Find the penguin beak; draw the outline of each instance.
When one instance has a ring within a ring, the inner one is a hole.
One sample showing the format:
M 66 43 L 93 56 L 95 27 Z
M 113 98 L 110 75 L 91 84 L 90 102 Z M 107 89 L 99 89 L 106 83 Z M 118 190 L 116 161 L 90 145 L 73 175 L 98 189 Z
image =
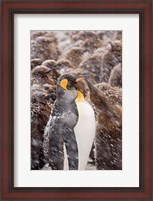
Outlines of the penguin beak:
M 77 78 L 76 81 L 77 82 L 82 81 L 80 80 L 84 80 L 84 78 L 80 77 L 81 78 Z
M 108 42 L 110 45 L 112 50 L 116 49 L 115 48 L 114 44 L 110 41 Z

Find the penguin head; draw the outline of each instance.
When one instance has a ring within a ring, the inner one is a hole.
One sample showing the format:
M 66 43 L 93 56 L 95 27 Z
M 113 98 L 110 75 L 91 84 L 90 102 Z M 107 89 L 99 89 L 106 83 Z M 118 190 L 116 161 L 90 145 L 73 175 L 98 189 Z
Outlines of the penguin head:
M 31 80 L 32 84 L 47 84 L 45 83 L 52 85 L 53 85 L 53 79 L 52 81 L 50 74 L 51 76 L 51 69 L 47 68 L 49 67 L 43 66 L 36 66 L 31 72 Z
M 82 80 L 83 78 L 81 77 L 79 78 L 69 74 L 65 74 L 61 76 L 58 81 L 57 86 L 57 92 L 59 95 L 65 93 L 69 91 L 74 92 L 72 93 L 76 94 L 76 101 L 79 101 L 84 100 L 83 94 L 79 91 L 78 86 L 78 82 Z
M 59 79 L 58 83 L 60 86 L 61 87 L 65 90 L 75 90 L 76 88 L 76 78 L 73 76 L 69 74 L 66 74 L 62 75 Z

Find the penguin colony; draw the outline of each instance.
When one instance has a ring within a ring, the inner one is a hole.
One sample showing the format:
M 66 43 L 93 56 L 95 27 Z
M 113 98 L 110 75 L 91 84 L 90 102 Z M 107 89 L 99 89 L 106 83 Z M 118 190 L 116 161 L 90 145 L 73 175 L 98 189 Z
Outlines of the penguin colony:
M 118 170 L 122 169 L 122 31 L 33 31 L 31 34 L 31 170 L 37 170 L 48 169 L 55 170 L 109 170 Z M 83 118 L 87 119 L 91 114 L 92 122 L 96 121 L 96 126 L 90 122 L 91 128 L 84 130 L 80 130 L 80 128 L 88 127 L 87 121 L 79 121 L 78 118 L 82 115 L 79 110 L 87 113 Z M 70 114 L 63 117 L 62 121 L 57 118 L 59 111 L 64 111 L 69 107 Z M 76 101 L 80 94 L 83 100 L 82 102 L 86 104 L 87 110 L 80 103 Z M 95 130 L 95 135 L 90 134 L 92 129 Z M 77 82 L 75 81 L 80 78 L 85 78 Z M 65 129 L 61 126 L 63 122 L 67 122 L 63 124 Z M 51 126 L 54 122 L 55 127 Z M 53 132 L 57 134 L 52 136 Z

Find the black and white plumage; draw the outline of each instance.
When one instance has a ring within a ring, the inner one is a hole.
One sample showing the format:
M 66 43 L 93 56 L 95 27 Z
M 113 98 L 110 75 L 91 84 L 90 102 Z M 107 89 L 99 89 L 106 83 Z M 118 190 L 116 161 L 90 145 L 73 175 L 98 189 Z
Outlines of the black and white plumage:
M 95 136 L 95 115 L 93 109 L 89 103 L 85 100 L 83 94 L 78 89 L 78 83 L 82 78 L 77 79 L 67 73 L 59 78 L 57 85 L 57 98 L 54 105 L 50 118 L 45 129 L 44 138 L 46 140 L 44 150 L 46 156 L 48 156 L 48 160 L 50 165 L 53 170 L 85 170 L 89 157 L 90 152 L 92 148 L 93 143 Z
M 75 125 L 77 124 L 78 118 L 78 114 L 77 107 L 75 101 L 75 100 L 77 96 L 77 91 L 73 89 L 69 90 L 65 90 L 61 85 L 62 81 L 66 82 L 67 78 L 69 80 L 68 85 L 70 85 L 70 88 L 73 81 L 75 84 L 75 78 L 69 75 L 64 75 L 59 78 L 57 85 L 57 98 L 54 104 L 54 106 L 49 120 L 45 129 L 45 139 L 48 139 L 48 157 L 49 163 L 52 169 L 55 170 L 60 170 L 64 169 L 64 147 L 65 145 L 68 157 L 69 169 L 72 170 L 78 169 L 78 149 L 75 135 L 74 130 Z

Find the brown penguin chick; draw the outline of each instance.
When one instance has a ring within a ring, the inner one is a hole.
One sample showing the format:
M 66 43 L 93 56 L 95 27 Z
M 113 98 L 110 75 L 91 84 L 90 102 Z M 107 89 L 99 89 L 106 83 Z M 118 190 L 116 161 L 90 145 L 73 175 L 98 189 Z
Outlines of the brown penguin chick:
M 113 42 L 110 41 L 109 43 L 111 44 L 111 51 L 116 55 L 121 56 L 122 54 L 122 45 L 121 41 L 117 40 Z M 119 59 L 121 59 L 120 57 Z
M 44 141 L 43 137 L 44 129 L 46 125 L 49 118 L 51 107 L 47 102 L 48 102 L 48 94 L 47 94 L 45 89 L 41 86 L 36 84 L 33 84 L 31 88 L 31 169 L 33 170 L 37 170 L 42 169 L 45 163 L 46 163 L 44 154 L 43 153 L 43 141 Z
M 117 31 L 98 31 L 97 34 L 99 37 L 99 38 L 105 42 L 105 40 L 108 44 L 108 41 L 111 41 L 109 40 L 114 41 L 117 33 Z
M 115 103 L 117 103 L 117 99 L 116 101 L 112 99 L 109 100 L 109 96 L 110 97 L 107 93 L 107 97 L 103 92 L 104 91 L 99 90 L 98 87 L 94 86 L 91 82 L 92 81 L 87 80 L 87 78 L 86 77 L 86 81 L 88 85 L 90 92 L 90 98 L 91 100 L 94 104 L 95 105 L 98 112 L 105 111 L 107 115 L 111 117 L 110 121 L 112 121 L 115 117 L 116 119 L 117 120 L 113 123 L 116 123 L 116 125 L 121 126 L 122 124 L 122 107 L 121 107 Z M 112 133 L 114 136 L 115 134 L 114 132 L 114 134 Z M 113 103 L 115 104 L 112 104 Z
M 102 61 L 101 54 L 97 54 L 99 53 L 95 54 L 85 60 L 79 65 L 79 69 L 82 69 L 84 71 L 83 74 L 84 76 L 88 76 L 88 78 L 96 82 L 97 83 L 101 82 L 100 81 L 101 69 L 102 65 Z
M 66 73 L 69 72 L 69 69 L 73 69 L 74 68 L 72 64 L 69 60 L 65 59 L 60 59 L 57 61 L 51 60 L 47 60 L 42 63 L 42 65 L 43 65 L 51 69 L 52 69 L 50 73 L 51 77 L 55 80 L 57 80 L 61 75 Z
M 99 31 L 98 30 L 97 35 L 99 38 L 99 39 L 104 40 L 105 38 L 105 32 L 107 31 Z
M 56 33 L 53 31 L 48 31 L 45 33 L 45 37 L 52 39 L 52 42 L 56 44 L 58 44 L 58 40 L 56 36 Z
M 31 84 L 40 84 L 38 85 L 47 84 L 53 85 L 55 84 L 53 80 L 51 78 L 50 80 L 50 75 L 49 75 L 51 71 L 52 70 L 44 66 L 38 66 L 34 68 L 31 72 Z
M 39 36 L 41 37 L 37 37 L 33 42 L 32 40 L 31 47 L 31 59 L 35 58 L 39 58 L 43 61 L 49 59 L 57 60 L 60 54 L 60 52 L 57 45 L 56 40 L 57 39 L 45 36 Z
M 83 49 L 84 47 L 85 51 L 90 52 L 88 53 L 93 54 L 94 51 L 98 48 L 102 47 L 103 45 L 102 41 L 98 38 L 89 38 L 91 39 L 86 39 L 83 44 Z
M 77 32 L 72 32 L 70 35 L 71 41 L 73 42 L 75 42 L 79 40 L 85 41 L 83 40 L 87 39 L 96 39 L 99 37 L 96 35 L 97 34 L 92 31 L 75 31 Z
M 101 82 L 106 82 L 106 84 L 109 80 L 111 71 L 115 65 L 122 62 L 122 45 L 120 41 L 115 41 L 113 42 L 109 42 L 111 46 L 111 47 L 110 51 L 103 56 L 102 68 L 101 75 Z
M 112 86 L 122 87 L 122 68 L 121 64 L 117 64 L 112 70 L 110 75 L 109 82 L 111 85 Z
M 70 31 L 69 34 L 70 39 L 72 43 L 73 43 L 79 40 L 83 40 L 82 37 L 81 38 L 79 33 L 84 31 Z
M 90 98 L 93 103 L 98 114 L 97 120 L 96 137 L 95 143 L 96 149 L 96 165 L 98 170 L 117 170 L 122 169 L 122 107 L 118 105 L 110 103 L 108 98 L 106 97 L 102 91 L 101 91 L 90 82 L 86 80 L 88 84 L 90 91 Z
M 104 95 L 108 100 L 110 104 L 115 105 L 113 104 L 117 105 L 122 106 L 122 89 L 118 87 L 113 87 L 108 83 L 100 83 L 96 85 L 95 85 Z
M 54 60 L 47 59 L 49 60 L 45 60 L 42 64 L 42 66 L 45 66 L 51 69 L 55 69 L 56 67 L 56 61 Z
M 41 103 L 41 101 L 45 101 L 43 102 L 51 107 L 52 107 L 52 105 L 56 99 L 56 91 L 51 85 L 47 84 L 40 85 L 38 84 L 33 84 L 31 87 L 31 91 L 32 97 L 31 99 L 32 103 L 37 103 L 37 102 Z
M 83 37 L 82 38 L 83 40 L 87 39 L 91 39 L 95 40 L 99 39 L 99 36 L 97 35 L 97 31 L 92 32 L 94 31 L 82 31 L 84 32 L 80 32 L 79 35 Z
M 66 54 L 66 59 L 68 59 L 72 64 L 76 69 L 82 61 L 84 57 L 83 58 L 84 50 L 85 49 L 78 47 L 73 47 L 75 48 L 71 48 Z
M 53 70 L 50 73 L 54 78 L 55 79 L 57 80 L 62 74 L 67 73 L 68 70 L 69 72 L 69 69 L 73 69 L 74 68 L 72 64 L 69 60 L 65 59 L 60 59 L 57 61 L 51 60 L 47 60 L 42 63 L 42 65 L 43 65 Z
M 56 68 L 59 72 L 61 75 L 67 73 L 70 69 L 74 69 L 74 67 L 70 60 L 66 59 L 62 59 L 58 60 L 56 64 Z
M 33 68 L 37 67 L 35 66 L 40 66 L 42 64 L 42 60 L 38 58 L 35 58 L 31 60 L 31 70 L 33 70 Z
M 81 47 L 80 48 L 83 46 L 83 41 L 81 40 L 79 40 L 73 43 L 67 44 L 64 45 L 63 52 L 65 53 L 69 51 L 71 49 L 76 47 L 77 48 Z M 60 49 L 61 48 L 61 44 L 59 44 Z
M 66 74 L 70 74 L 75 76 L 76 77 L 80 77 L 84 75 L 84 70 L 80 68 L 71 68 L 67 69 L 67 70 Z M 79 83 L 82 83 L 82 81 L 79 81 Z M 65 73 L 64 72 L 64 74 L 65 74 Z
M 107 46 L 109 41 L 114 41 L 116 37 L 117 31 L 97 31 L 97 34 L 99 38 L 102 42 L 103 46 L 101 47 L 106 47 Z
M 56 84 L 57 80 L 60 76 L 61 75 L 59 71 L 56 67 L 57 67 L 57 62 L 53 60 L 47 60 L 45 61 L 41 64 L 49 68 L 50 69 L 49 76 L 50 80 L 52 80 L 52 85 L 55 89 L 56 88 Z
M 31 40 L 35 40 L 38 36 L 39 37 L 43 36 L 44 38 L 44 36 L 49 38 L 53 40 L 51 41 L 55 41 L 53 42 L 57 43 L 57 40 L 55 36 L 54 32 L 48 31 L 32 31 L 31 34 Z
M 117 31 L 116 37 L 115 40 L 119 40 L 122 41 L 122 31 Z
M 46 92 L 46 94 L 47 94 L 45 98 L 47 102 L 48 105 L 52 107 L 52 106 L 54 103 L 57 97 L 56 96 L 56 87 L 52 86 L 48 84 L 43 84 L 42 87 Z
M 43 36 L 48 32 L 44 31 L 31 31 L 31 40 L 34 40 L 38 37 Z

